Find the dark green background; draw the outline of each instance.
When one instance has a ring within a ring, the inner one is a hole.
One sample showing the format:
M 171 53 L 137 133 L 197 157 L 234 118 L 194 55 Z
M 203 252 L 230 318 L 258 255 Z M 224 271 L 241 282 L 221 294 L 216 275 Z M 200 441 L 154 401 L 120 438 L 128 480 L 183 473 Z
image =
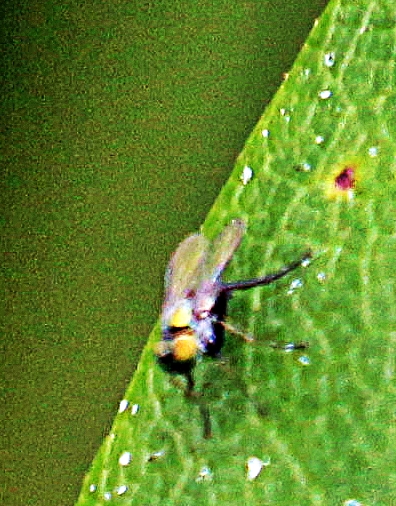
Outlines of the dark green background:
M 139 358 L 140 351 L 160 311 L 163 272 L 170 253 L 185 235 L 198 228 L 229 172 L 245 140 L 295 58 L 315 19 L 322 11 L 326 1 L 294 2 L 181 2 L 5 2 L 2 28 L 1 185 L 2 268 L 5 298 L 1 329 L 2 359 L 2 505 L 71 504 L 76 500 L 82 479 L 109 426 Z

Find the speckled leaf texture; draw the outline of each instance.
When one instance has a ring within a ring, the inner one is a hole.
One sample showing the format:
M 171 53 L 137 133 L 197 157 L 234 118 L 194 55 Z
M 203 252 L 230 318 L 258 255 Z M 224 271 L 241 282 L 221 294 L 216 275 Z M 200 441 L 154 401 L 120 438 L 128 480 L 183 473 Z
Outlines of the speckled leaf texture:
M 230 321 L 255 336 L 252 343 L 228 334 L 222 360 L 202 360 L 195 369 L 198 396 L 187 399 L 183 394 L 183 378 L 166 375 L 157 365 L 152 352 L 161 332 L 155 328 L 125 398 L 129 407 L 118 415 L 84 482 L 78 505 L 213 505 L 268 504 L 285 505 L 396 505 L 396 399 L 395 376 L 396 314 L 395 285 L 396 229 L 395 87 L 396 3 L 390 1 L 339 0 L 331 2 L 309 37 L 287 79 L 251 135 L 202 230 L 213 239 L 231 219 L 242 218 L 249 228 L 224 277 L 230 281 L 274 272 L 309 249 L 313 250 L 313 262 L 271 285 L 235 294 L 229 306 Z M 266 464 L 255 479 L 247 480 L 246 461 L 255 456 Z M 297 343 L 307 340 L 309 348 L 287 352 L 268 343 Z M 210 420 L 212 438 L 203 436 Z

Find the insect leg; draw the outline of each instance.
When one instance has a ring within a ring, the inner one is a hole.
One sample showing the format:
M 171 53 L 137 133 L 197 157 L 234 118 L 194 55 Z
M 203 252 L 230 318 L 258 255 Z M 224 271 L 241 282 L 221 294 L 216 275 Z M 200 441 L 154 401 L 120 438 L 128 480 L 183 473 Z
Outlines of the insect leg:
M 223 326 L 225 330 L 235 335 L 244 339 L 245 341 L 250 342 L 254 341 L 254 337 L 250 334 L 244 333 L 228 322 L 222 321 L 218 322 Z
M 187 380 L 187 387 L 185 395 L 188 397 L 193 396 L 194 394 L 194 390 L 195 382 L 193 378 L 192 370 L 187 370 L 189 371 L 185 372 L 185 376 Z

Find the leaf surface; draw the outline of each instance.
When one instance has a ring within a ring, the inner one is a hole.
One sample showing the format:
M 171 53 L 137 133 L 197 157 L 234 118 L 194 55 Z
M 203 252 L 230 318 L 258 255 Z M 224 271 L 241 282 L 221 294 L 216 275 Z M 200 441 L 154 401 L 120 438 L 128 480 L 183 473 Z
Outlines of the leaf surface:
M 248 140 L 232 174 L 207 219 L 203 232 L 212 239 L 235 217 L 246 221 L 248 230 L 225 275 L 227 282 L 272 273 L 311 249 L 315 257 L 310 265 L 271 285 L 234 295 L 228 312 L 233 323 L 256 337 L 251 344 L 228 334 L 222 361 L 203 360 L 196 368 L 197 390 L 203 395 L 188 399 L 183 394 L 183 378 L 170 378 L 156 365 L 152 349 L 160 338 L 159 326 L 153 331 L 126 396 L 130 406 L 117 417 L 84 482 L 77 505 L 121 504 L 201 505 L 234 504 L 342 504 L 354 498 L 364 504 L 392 504 L 396 491 L 395 393 L 395 280 L 393 262 L 396 256 L 395 205 L 395 63 L 396 7 L 392 1 L 332 1 L 309 37 L 289 75 Z M 247 480 L 245 465 L 249 457 L 257 457 L 267 464 L 255 480 Z M 309 341 L 309 349 L 287 352 L 268 343 L 295 343 Z M 203 438 L 209 422 L 213 437 Z

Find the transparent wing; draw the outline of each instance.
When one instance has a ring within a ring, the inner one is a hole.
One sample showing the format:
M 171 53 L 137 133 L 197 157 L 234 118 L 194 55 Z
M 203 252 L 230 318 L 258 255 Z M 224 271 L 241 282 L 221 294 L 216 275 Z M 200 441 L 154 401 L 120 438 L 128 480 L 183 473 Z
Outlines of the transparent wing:
M 227 265 L 241 241 L 246 229 L 244 222 L 240 220 L 234 220 L 226 227 L 220 235 L 216 238 L 211 247 L 201 273 L 201 278 L 195 299 L 194 308 L 195 315 L 201 315 L 209 311 L 213 308 L 221 287 L 219 280 L 220 275 Z
M 202 278 L 201 274 L 206 257 L 208 248 L 208 240 L 203 236 L 199 234 L 195 234 L 184 240 L 178 247 L 172 256 L 167 268 L 165 276 L 165 298 L 163 308 L 162 317 L 163 325 L 167 325 L 172 316 L 174 311 L 182 304 L 185 299 L 194 295 Z
M 239 220 L 235 220 L 231 222 L 215 240 L 212 245 L 210 253 L 206 262 L 205 263 L 205 272 L 203 275 L 206 279 L 217 280 L 221 273 L 225 268 L 232 257 L 235 251 L 238 247 L 246 230 L 246 227 L 243 221 Z

